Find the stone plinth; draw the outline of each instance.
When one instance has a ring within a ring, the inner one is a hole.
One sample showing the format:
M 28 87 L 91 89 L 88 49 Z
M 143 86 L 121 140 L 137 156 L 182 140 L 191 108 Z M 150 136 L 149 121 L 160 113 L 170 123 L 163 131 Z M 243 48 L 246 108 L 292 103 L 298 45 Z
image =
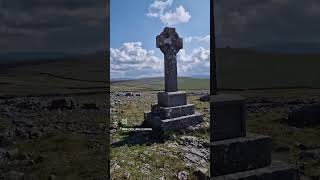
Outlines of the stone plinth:
M 191 115 L 183 116 L 174 118 L 166 119 L 162 119 L 158 116 L 155 115 L 150 112 L 148 112 L 144 114 L 145 116 L 145 124 L 150 127 L 151 127 L 156 130 L 167 131 L 178 131 L 186 129 L 190 126 L 194 126 L 202 122 L 203 120 L 203 116 L 199 113 L 197 113 L 197 112 Z
M 271 165 L 263 168 L 255 169 L 247 171 L 230 174 L 216 177 L 209 178 L 212 180 L 299 180 L 298 176 L 298 172 L 296 168 L 282 162 L 273 162 Z
M 221 94 L 219 95 L 210 96 L 211 106 L 210 124 L 211 128 L 210 137 L 210 176 L 212 180 L 297 180 L 298 178 L 296 169 L 283 163 L 271 163 L 272 141 L 271 137 L 246 133 L 246 113 L 245 100 L 242 96 Z
M 175 92 L 159 92 L 158 95 L 158 104 L 159 106 L 168 107 L 179 106 L 188 104 L 187 103 L 187 99 L 186 92 L 182 91 L 179 91 Z
M 248 136 L 244 137 L 235 138 L 213 142 L 210 143 L 210 164 L 211 170 L 210 174 L 214 176 L 218 176 L 237 172 L 260 168 L 270 165 L 271 161 L 271 145 L 272 141 L 270 137 L 266 136 L 252 134 L 248 134 Z
M 195 113 L 194 105 L 193 104 L 181 105 L 183 106 L 165 107 L 160 106 L 157 104 L 151 106 L 151 112 L 158 115 L 161 119 L 167 119 L 179 117 L 184 116 L 191 115 Z
M 246 136 L 246 115 L 245 98 L 238 95 L 224 94 L 215 95 L 210 97 L 211 106 L 210 117 L 211 117 L 210 124 L 211 128 L 210 135 L 210 141 L 217 141 L 231 138 L 242 137 Z
M 178 131 L 186 129 L 190 126 L 194 126 L 202 122 L 203 122 L 203 116 L 196 112 L 193 104 L 187 104 L 187 99 L 186 92 L 180 91 L 175 92 L 158 92 L 158 104 L 152 105 L 150 111 L 144 113 L 144 125 L 152 128 L 156 130 L 165 131 Z

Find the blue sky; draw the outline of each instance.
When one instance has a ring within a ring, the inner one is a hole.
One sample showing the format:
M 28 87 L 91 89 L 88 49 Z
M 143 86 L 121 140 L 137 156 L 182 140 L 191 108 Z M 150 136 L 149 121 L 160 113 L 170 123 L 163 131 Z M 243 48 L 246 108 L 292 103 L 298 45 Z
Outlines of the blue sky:
M 111 32 L 110 36 L 111 78 L 134 78 L 163 76 L 163 55 L 160 50 L 156 48 L 156 36 L 162 32 L 163 28 L 167 26 L 176 28 L 177 33 L 184 39 L 184 49 L 179 52 L 177 56 L 178 60 L 178 76 L 205 75 L 209 75 L 209 61 L 210 53 L 209 49 L 210 29 L 210 11 L 209 0 L 202 0 L 198 1 L 192 0 L 111 0 L 110 5 L 110 24 Z

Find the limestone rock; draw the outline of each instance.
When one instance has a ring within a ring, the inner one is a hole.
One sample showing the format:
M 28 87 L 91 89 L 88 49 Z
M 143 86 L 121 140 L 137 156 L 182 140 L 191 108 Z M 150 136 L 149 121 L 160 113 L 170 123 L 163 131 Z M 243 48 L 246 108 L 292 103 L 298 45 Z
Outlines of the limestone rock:
M 179 180 L 187 180 L 188 178 L 189 173 L 185 171 L 181 171 L 177 173 L 179 174 L 177 176 Z
M 210 100 L 210 95 L 208 94 L 206 95 L 204 95 L 199 98 L 200 101 L 203 102 L 209 102 Z
M 296 109 L 289 113 L 287 123 L 290 125 L 297 127 L 311 127 L 316 125 L 320 125 L 320 118 L 319 120 L 320 114 L 320 104 L 313 104 L 315 105 L 310 105 L 304 106 L 298 109 Z

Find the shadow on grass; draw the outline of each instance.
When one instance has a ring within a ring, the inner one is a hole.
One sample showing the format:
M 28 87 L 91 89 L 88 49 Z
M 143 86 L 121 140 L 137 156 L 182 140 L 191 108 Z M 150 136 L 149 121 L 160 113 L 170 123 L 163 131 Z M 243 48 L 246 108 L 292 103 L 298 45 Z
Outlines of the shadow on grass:
M 116 143 L 111 144 L 111 147 L 114 148 L 120 147 L 125 145 L 129 146 L 144 145 L 151 146 L 149 145 L 163 143 L 167 140 L 165 139 L 167 138 L 163 137 L 157 133 L 155 133 L 151 131 L 133 131 L 131 132 L 124 132 L 120 133 L 123 135 L 126 134 L 126 137 L 124 138 L 120 141 L 114 142 Z
M 141 145 L 145 145 L 149 146 L 153 144 L 162 144 L 170 140 L 174 140 L 176 136 L 185 135 L 189 134 L 190 135 L 198 136 L 202 136 L 206 134 L 210 134 L 208 132 L 209 130 L 204 128 L 196 129 L 182 129 L 178 131 L 172 131 L 164 132 L 158 129 L 146 130 L 142 130 L 142 128 L 146 128 L 145 124 L 130 127 L 126 126 L 126 127 L 128 131 L 123 130 L 117 133 L 122 137 L 120 141 L 115 142 L 111 144 L 111 148 L 115 148 L 127 145 L 128 147 L 132 146 Z
M 153 144 L 165 143 L 166 141 L 170 139 L 170 137 L 171 133 L 166 133 L 156 130 L 139 130 L 137 131 L 122 131 L 121 130 L 120 135 L 125 137 L 121 140 L 111 144 L 111 147 L 114 148 L 120 147 L 126 145 L 128 146 L 145 145 L 149 146 Z M 132 127 L 126 127 L 130 129 L 133 128 L 142 128 L 142 126 L 134 126 Z

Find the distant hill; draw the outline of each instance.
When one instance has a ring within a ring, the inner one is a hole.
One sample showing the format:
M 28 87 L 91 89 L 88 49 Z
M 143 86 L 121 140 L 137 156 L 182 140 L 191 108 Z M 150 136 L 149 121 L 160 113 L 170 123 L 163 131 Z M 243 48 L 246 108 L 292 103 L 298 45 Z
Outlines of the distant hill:
M 67 57 L 72 56 L 72 54 L 68 54 L 59 52 L 18 52 L 16 53 L 6 53 L 0 54 L 0 61 L 21 60 L 35 60 L 44 59 L 48 60 L 53 59 L 59 59 Z
M 292 54 L 280 53 L 260 52 L 250 49 L 219 48 L 216 53 L 217 55 L 217 72 L 218 86 L 221 88 L 225 88 L 229 89 L 238 88 L 244 89 L 251 88 L 262 88 L 285 87 L 309 87 L 320 88 L 320 71 L 318 70 L 320 66 L 320 54 Z
M 109 75 L 106 73 L 107 69 L 106 57 L 101 54 L 94 54 L 92 55 L 87 55 L 79 57 L 66 58 L 62 58 L 54 60 L 49 60 L 45 59 L 39 60 L 17 61 L 12 61 L 0 62 L 0 96 L 9 95 L 35 95 L 58 94 L 94 93 L 97 92 L 106 93 L 110 90 L 107 88 L 109 85 Z
M 191 75 L 190 77 L 192 78 L 205 79 L 210 79 L 210 75 Z
M 122 81 L 135 80 L 131 78 L 111 78 L 111 82 L 115 82 Z
M 136 78 L 131 78 L 127 77 L 129 78 L 111 78 L 111 82 L 124 81 L 132 80 L 145 79 L 150 79 L 148 78 L 140 78 L 134 79 Z M 189 78 L 204 79 L 210 79 L 210 75 L 192 75 L 190 76 L 184 76 L 185 78 Z M 153 78 L 164 78 L 162 77 L 150 77 Z
M 111 82 L 111 91 L 125 91 L 138 90 L 136 91 L 143 90 L 164 90 L 164 78 L 162 77 L 155 77 L 151 78 L 146 78 L 131 80 L 127 80 L 115 82 Z M 179 77 L 178 80 L 178 88 L 181 90 L 209 90 L 210 88 L 210 80 L 208 79 L 204 79 L 185 77 Z
M 89 93 L 93 93 L 97 92 L 104 93 L 108 92 L 109 74 L 106 73 L 108 67 L 106 55 L 101 53 L 90 55 L 84 55 L 80 57 L 64 58 L 53 60 L 47 60 L 11 61 L 6 63 L 0 62 L 0 96 L 5 95 L 24 95 L 47 94 Z M 260 52 L 250 49 L 219 48 L 217 51 L 217 71 L 218 87 L 222 89 L 241 89 L 299 87 L 305 87 L 320 88 L 320 54 L 290 54 L 280 53 Z M 145 78 L 132 81 L 125 79 L 119 79 L 111 84 L 112 91 L 117 90 L 125 91 L 128 90 L 163 90 L 164 86 L 163 82 L 163 78 Z M 194 77 L 179 77 L 179 89 L 208 89 L 210 84 L 208 78 L 196 76 Z
M 267 44 L 261 45 L 254 47 L 252 48 L 256 50 L 259 52 L 280 53 L 293 54 L 320 54 L 320 43 L 312 42 L 305 43 L 303 42 L 290 42 L 288 43 Z
M 0 53 L 0 63 L 14 61 L 26 61 L 45 60 L 61 60 L 73 58 L 82 58 L 86 56 L 89 57 L 105 54 L 104 52 L 100 51 L 98 51 L 98 52 L 86 54 L 82 53 L 75 53 L 55 52 L 18 52 L 4 53 Z

